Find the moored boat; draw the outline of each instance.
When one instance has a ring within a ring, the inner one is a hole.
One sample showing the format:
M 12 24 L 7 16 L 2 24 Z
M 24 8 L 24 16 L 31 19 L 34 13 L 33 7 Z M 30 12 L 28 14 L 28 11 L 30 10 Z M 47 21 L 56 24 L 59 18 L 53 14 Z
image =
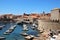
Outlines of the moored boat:
M 33 29 L 33 30 L 37 28 L 37 26 L 34 22 L 31 28 Z
M 28 34 L 23 32 L 22 31 L 21 35 L 26 36 L 28 36 Z
M 5 40 L 7 38 L 3 37 L 0 37 L 0 40 Z
M 0 29 L 1 31 L 4 26 L 5 28 L 5 25 L 1 25 L 3 26 L 0 26 Z
M 28 31 L 28 28 L 26 24 L 23 24 L 23 29 L 24 31 Z
M 5 34 L 9 34 L 15 29 L 16 25 L 12 26 L 5 32 L 3 33 Z
M 7 35 L 11 33 L 13 31 L 11 30 L 7 30 L 7 31 L 3 33 L 6 35 Z
M 33 35 L 29 35 L 24 38 L 27 40 L 31 40 L 35 37 Z

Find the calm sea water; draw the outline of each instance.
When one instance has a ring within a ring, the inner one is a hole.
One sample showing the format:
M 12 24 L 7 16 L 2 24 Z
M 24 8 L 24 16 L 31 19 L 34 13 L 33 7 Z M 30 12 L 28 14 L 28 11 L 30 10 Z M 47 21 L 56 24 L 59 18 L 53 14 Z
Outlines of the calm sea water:
M 30 36 L 30 34 L 33 35 L 37 36 L 38 32 L 37 30 L 33 30 L 31 29 L 32 25 L 31 24 L 27 24 L 29 30 L 27 31 L 23 31 L 23 25 L 16 25 L 16 27 L 13 32 L 8 35 L 4 35 L 3 33 L 7 31 L 5 30 L 7 30 L 12 26 L 10 25 L 15 25 L 15 23 L 7 23 L 3 24 L 5 23 L 0 23 L 0 25 L 5 25 L 5 27 L 1 30 L 0 31 L 0 36 L 2 36 L 6 37 L 6 40 L 25 40 L 24 37 L 25 36 L 20 35 L 20 33 L 25 32 L 29 34 Z

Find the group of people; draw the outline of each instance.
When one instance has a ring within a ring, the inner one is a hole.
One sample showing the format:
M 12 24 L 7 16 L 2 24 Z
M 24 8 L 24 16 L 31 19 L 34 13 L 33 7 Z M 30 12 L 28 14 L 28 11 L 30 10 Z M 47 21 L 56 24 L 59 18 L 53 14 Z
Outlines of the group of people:
M 50 39 L 51 40 L 60 40 L 60 31 L 58 31 L 56 32 L 57 31 L 53 32 L 55 31 L 50 30 L 50 35 L 49 33 Z
M 42 33 L 43 37 L 42 39 L 45 40 L 60 40 L 60 31 L 50 30 L 49 31 L 45 31 Z
M 39 33 L 39 37 L 38 37 L 33 40 L 60 40 L 60 29 L 59 31 L 55 30 L 51 30 L 51 28 L 48 32 L 48 30 L 44 30 L 40 35 Z

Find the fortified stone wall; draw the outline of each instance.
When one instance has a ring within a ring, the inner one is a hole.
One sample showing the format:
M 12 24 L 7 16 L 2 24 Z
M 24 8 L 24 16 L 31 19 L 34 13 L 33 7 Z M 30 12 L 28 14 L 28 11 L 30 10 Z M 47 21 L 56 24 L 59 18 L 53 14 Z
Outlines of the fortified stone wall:
M 42 20 L 38 20 L 38 28 L 39 30 L 43 30 L 43 29 L 47 31 L 51 29 L 54 30 L 60 30 L 60 24 L 55 22 L 48 21 Z
M 56 8 L 52 10 L 51 11 L 51 15 L 50 20 L 55 21 L 60 21 L 60 8 Z

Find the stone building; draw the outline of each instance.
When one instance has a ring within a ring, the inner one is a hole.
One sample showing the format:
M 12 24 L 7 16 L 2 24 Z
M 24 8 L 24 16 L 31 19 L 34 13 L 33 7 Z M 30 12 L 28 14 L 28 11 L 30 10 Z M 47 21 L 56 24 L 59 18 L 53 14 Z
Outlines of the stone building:
M 54 8 L 56 9 L 51 10 L 51 15 L 50 19 L 53 21 L 59 21 L 60 19 L 60 9 L 58 8 Z
M 49 13 L 45 14 L 40 14 L 40 19 L 46 20 L 50 20 L 51 14 Z
M 48 14 L 52 16 L 46 16 L 46 14 L 44 16 L 42 16 L 40 18 L 43 18 L 38 20 L 38 29 L 41 30 L 45 29 L 46 31 L 52 29 L 52 30 L 60 30 L 60 24 L 56 22 L 60 22 L 60 9 L 59 8 L 55 8 L 55 9 L 51 10 L 51 14 Z M 50 20 L 43 20 L 46 19 L 46 18 Z M 47 17 L 49 17 L 49 18 L 47 18 Z M 52 22 L 53 20 L 54 22 Z M 46 17 L 45 17 L 46 16 Z M 50 18 L 50 19 L 49 19 Z
M 33 22 L 33 18 L 29 15 L 31 14 L 25 14 L 25 12 L 23 16 L 22 14 L 23 20 L 24 21 Z

